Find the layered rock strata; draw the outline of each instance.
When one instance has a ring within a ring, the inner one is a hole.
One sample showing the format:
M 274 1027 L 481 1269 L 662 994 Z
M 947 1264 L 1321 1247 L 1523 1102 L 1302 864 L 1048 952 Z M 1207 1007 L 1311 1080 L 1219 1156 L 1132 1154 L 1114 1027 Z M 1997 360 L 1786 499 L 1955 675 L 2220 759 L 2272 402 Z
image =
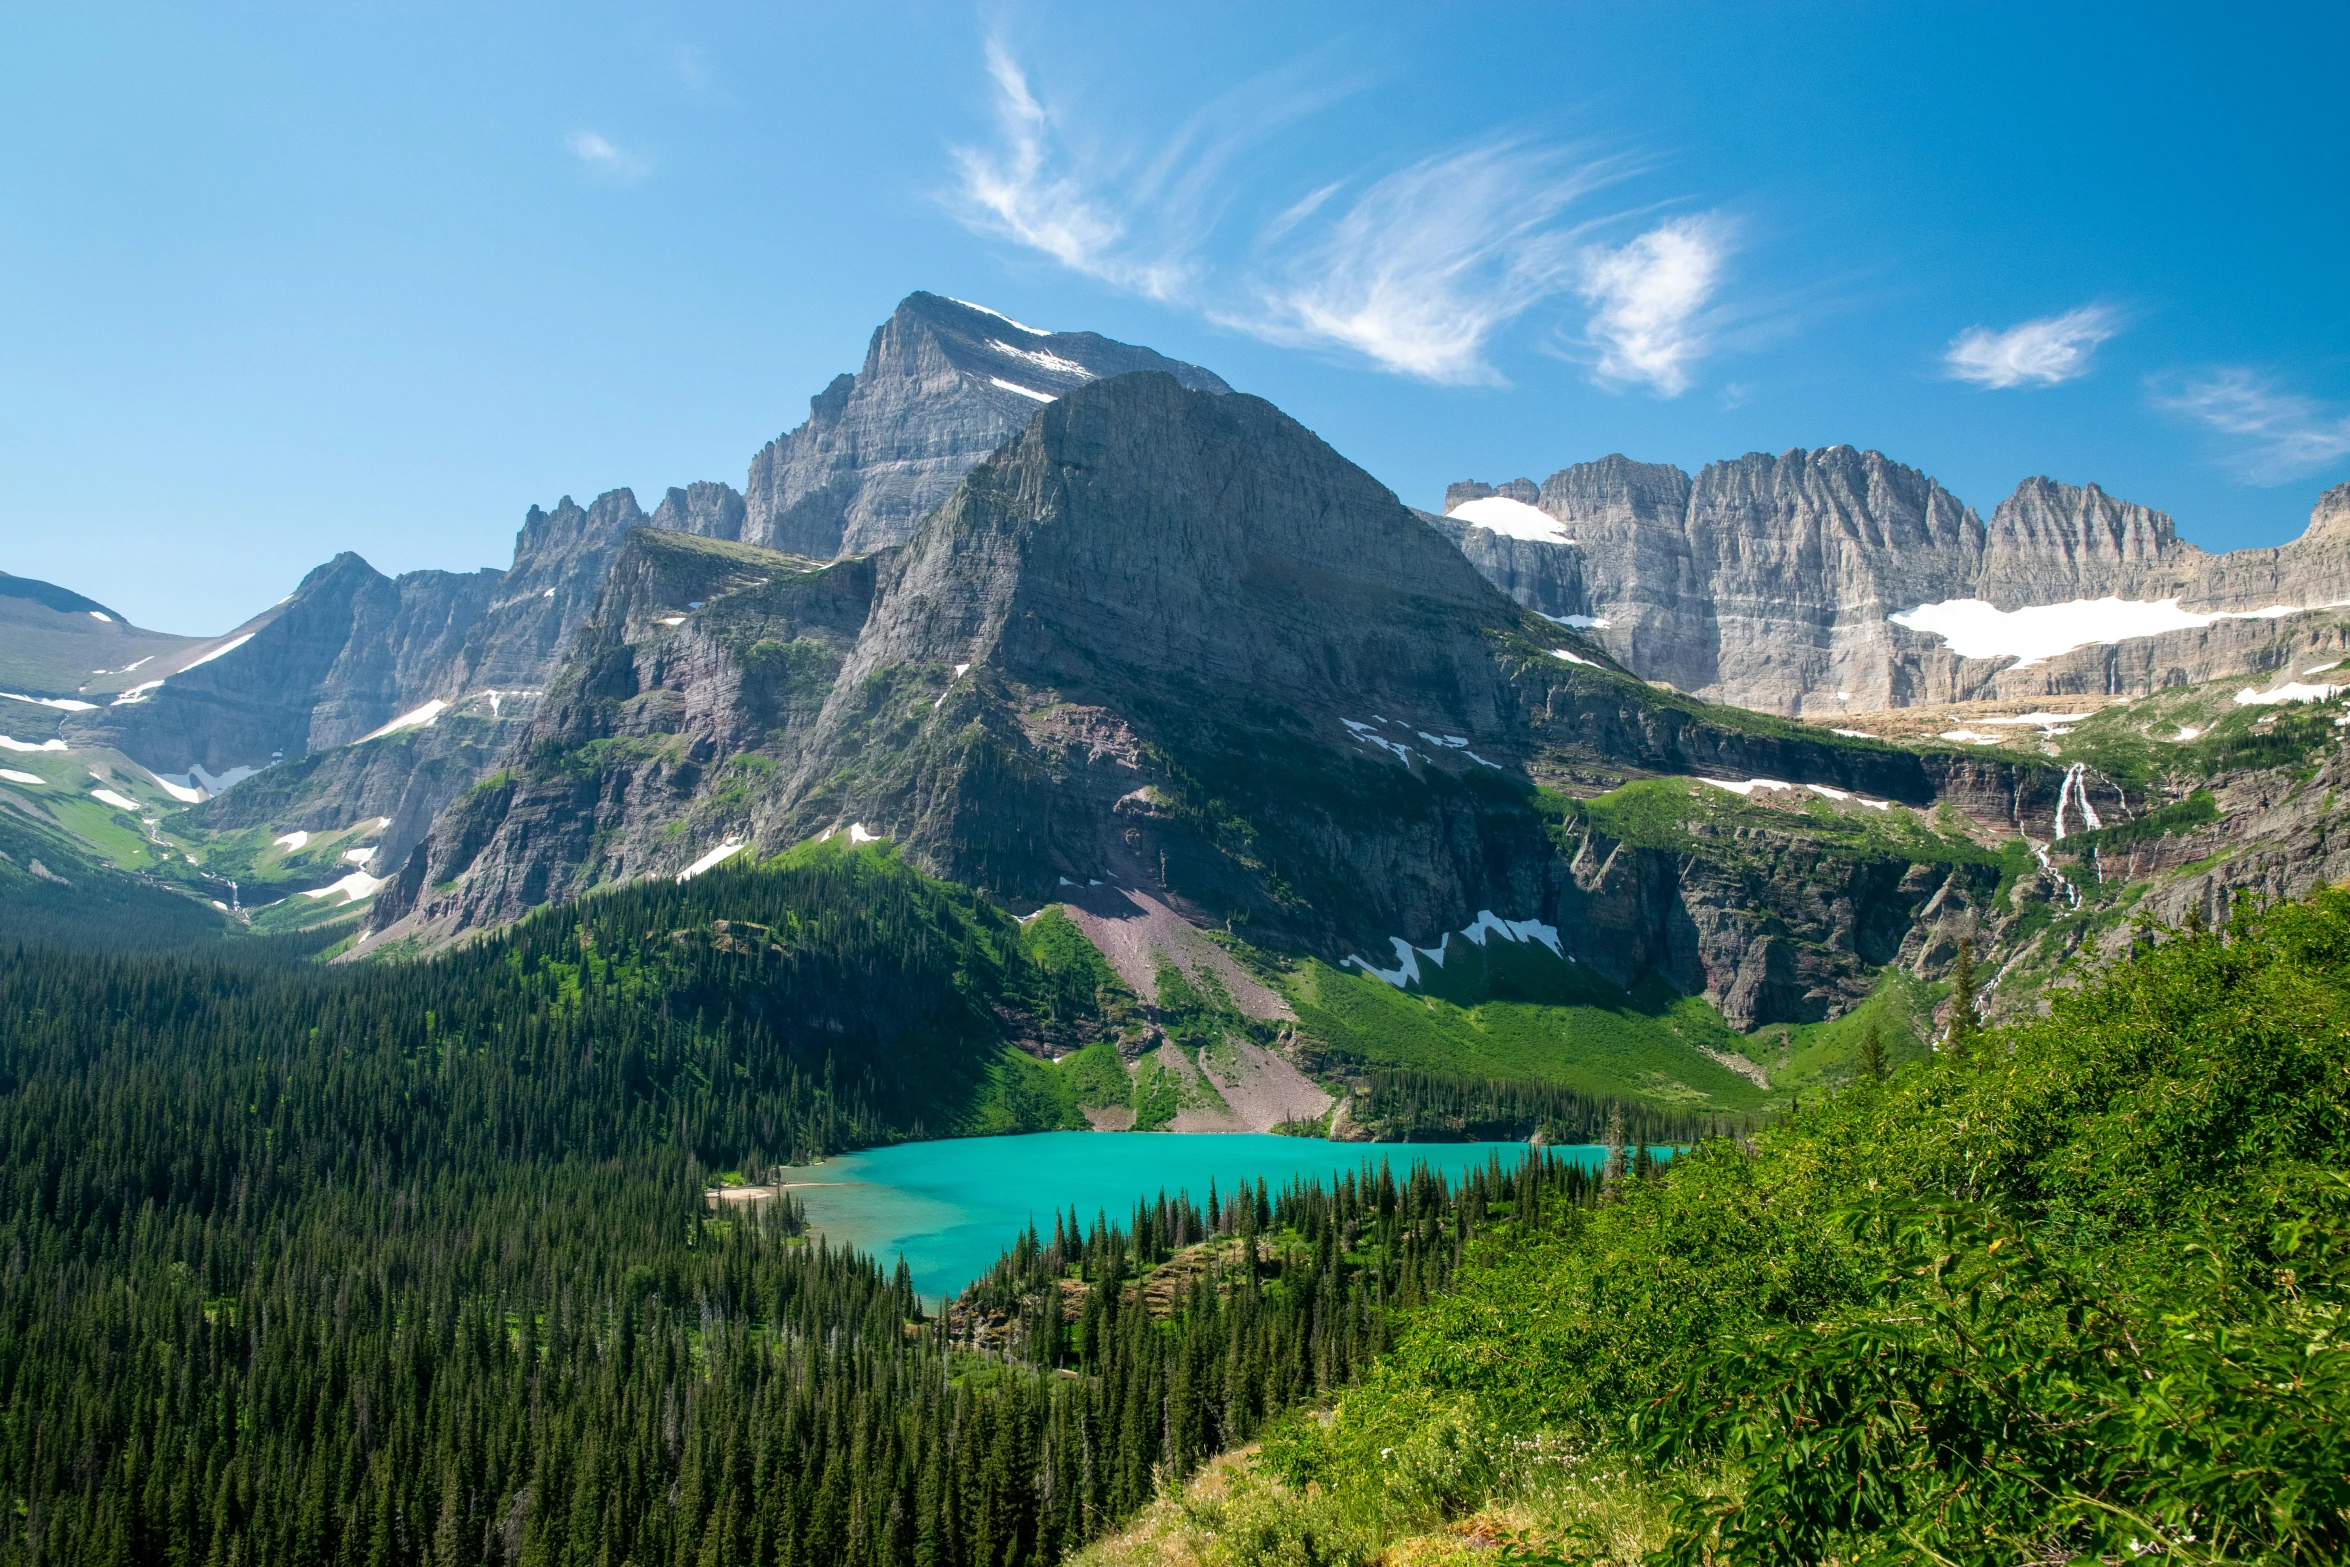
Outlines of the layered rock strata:
M 1697 475 L 1615 456 L 1562 470 L 1543 483 L 1453 484 L 1439 524 L 1486 577 L 1537 612 L 1585 625 L 1635 673 L 1714 700 L 1793 715 L 2044 694 L 2128 694 L 2225 675 L 2269 671 L 2331 643 L 2335 608 L 2350 601 L 2350 485 L 2324 495 L 2303 538 L 2284 547 L 2212 556 L 2179 539 L 2170 516 L 2087 487 L 2028 479 L 1984 521 L 1929 477 L 1872 452 L 1836 447 L 1710 464 Z M 2080 645 L 2031 654 L 1967 645 L 1894 620 L 1924 607 L 1974 599 L 2002 613 L 2108 599 L 2147 605 L 2176 601 L 2176 626 L 2139 633 L 2115 611 L 2079 607 Z

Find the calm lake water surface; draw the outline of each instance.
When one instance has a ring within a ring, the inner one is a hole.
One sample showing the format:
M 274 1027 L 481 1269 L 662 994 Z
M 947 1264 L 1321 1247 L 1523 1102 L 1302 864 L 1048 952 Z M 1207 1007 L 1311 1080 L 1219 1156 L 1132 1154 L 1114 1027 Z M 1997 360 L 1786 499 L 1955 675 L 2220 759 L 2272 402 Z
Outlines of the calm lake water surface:
M 1212 1178 L 1221 1193 L 1262 1178 L 1275 1192 L 1298 1176 L 1327 1182 L 1387 1161 L 1399 1179 L 1418 1163 L 1450 1178 L 1497 1155 L 1511 1169 L 1527 1152 L 1524 1143 L 1360 1144 L 1266 1135 L 1066 1132 L 920 1142 L 838 1156 L 818 1166 L 790 1170 L 785 1178 L 813 1224 L 832 1244 L 867 1251 L 888 1268 L 903 1254 L 919 1293 L 931 1299 L 958 1292 L 991 1265 L 1033 1218 L 1049 1240 L 1054 1215 L 1075 1208 L 1089 1228 L 1100 1214 L 1125 1229 L 1137 1200 L 1184 1191 L 1203 1204 Z M 1550 1152 L 1596 1166 L 1603 1149 L 1554 1147 Z

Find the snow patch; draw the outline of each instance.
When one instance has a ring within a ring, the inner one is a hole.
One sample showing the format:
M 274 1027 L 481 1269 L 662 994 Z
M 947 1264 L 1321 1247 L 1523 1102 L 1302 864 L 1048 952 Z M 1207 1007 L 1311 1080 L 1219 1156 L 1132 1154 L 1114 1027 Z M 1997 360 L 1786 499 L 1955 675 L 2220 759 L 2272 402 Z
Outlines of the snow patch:
M 5 735 L 0 735 L 0 749 L 23 753 L 46 752 L 64 753 L 68 751 L 66 743 L 60 739 L 52 739 L 38 743 L 18 741 Z
M 252 640 L 254 633 L 249 633 L 234 638 L 214 648 L 179 668 L 175 673 L 181 673 L 220 658 L 236 650 Z
M 215 775 L 208 772 L 200 765 L 193 765 L 187 773 L 166 775 L 147 770 L 169 789 L 173 790 L 199 787 L 208 794 L 218 795 L 239 782 L 262 771 L 260 767 L 245 765 L 233 767 L 223 774 Z
M 2350 685 L 2293 682 L 2265 691 L 2257 692 L 2248 688 L 2238 691 L 2233 700 L 2238 705 L 2274 705 L 2292 703 L 2325 702 L 2350 689 Z
M 1409 747 L 1391 742 L 1381 736 L 1356 726 L 1353 730 L 1353 738 L 1395 755 L 1409 767 L 1412 752 Z
M 1000 352 L 1051 373 L 1073 376 L 1085 381 L 1097 378 L 1096 373 L 1079 363 L 1045 351 L 1024 349 L 997 339 L 989 339 L 988 346 Z
M 44 706 L 63 711 L 94 711 L 97 704 L 74 699 L 42 698 L 7 692 L 0 692 L 0 698 Z
M 1941 732 L 1936 737 L 1942 740 L 1980 745 L 2000 744 L 2003 737 L 1996 735 L 1986 735 L 1970 729 L 1959 728 L 1953 730 Z
M 1543 618 L 1561 626 L 1573 629 L 1604 629 L 1610 627 L 1611 623 L 1607 618 L 1582 615 L 1554 616 L 1537 611 Z
M 1449 515 L 1501 536 L 1531 541 L 1564 544 L 1573 543 L 1563 524 L 1539 508 L 1506 496 L 1494 495 L 1467 502 L 1454 509 Z
M 747 840 L 728 838 L 677 874 L 676 880 L 681 883 L 718 866 L 746 847 Z
M 375 857 L 379 846 L 368 846 L 345 850 L 341 857 L 346 862 L 363 866 Z
M 303 892 L 303 896 L 313 899 L 321 899 L 342 893 L 352 902 L 373 896 L 389 879 L 370 876 L 364 872 L 355 870 L 329 886 Z
M 1421 976 L 1415 948 L 1403 938 L 1389 938 L 1399 960 L 1398 967 L 1392 970 L 1382 969 L 1352 954 L 1341 960 L 1341 966 L 1355 966 L 1367 975 L 1381 980 L 1399 989 L 1405 988 L 1406 984 L 1419 982 Z
M 1556 928 L 1535 920 L 1517 921 L 1503 920 L 1489 910 L 1481 910 L 1475 922 L 1461 932 L 1465 938 L 1480 946 L 1484 945 L 1487 935 L 1497 935 L 1514 942 L 1536 941 L 1547 947 L 1557 956 L 1565 957 Z
M 137 802 L 111 789 L 101 788 L 91 791 L 91 797 L 113 808 L 135 813 L 142 809 Z
M 1388 938 L 1397 958 L 1397 967 L 1385 970 L 1354 954 L 1342 959 L 1341 966 L 1350 966 L 1400 989 L 1422 980 L 1421 958 L 1440 968 L 1444 966 L 1453 932 L 1446 932 L 1435 949 L 1417 947 L 1401 937 Z M 1532 941 L 1544 946 L 1567 962 L 1557 928 L 1536 920 L 1512 921 L 1503 919 L 1490 910 L 1481 910 L 1473 924 L 1457 933 L 1473 944 L 1482 947 L 1492 935 L 1514 943 Z
M 2036 712 L 2027 714 L 1984 718 L 1978 721 L 1989 726 L 2017 726 L 2030 725 L 2046 728 L 2053 725 L 2076 723 L 2095 716 L 2094 712 L 2065 713 Z
M 1571 651 L 1564 649 L 1551 649 L 1552 655 L 1571 664 L 1595 668 L 1600 667 L 1593 661 L 1578 655 Z
M 1756 778 L 1743 781 L 1729 781 L 1711 778 L 1699 778 L 1699 782 L 1745 797 L 1750 797 L 1758 789 L 1777 791 L 1796 789 L 1796 784 L 1765 778 Z
M 684 624 L 686 617 L 682 615 L 659 617 L 657 624 L 674 627 Z
M 2225 619 L 2279 618 L 2302 612 L 2298 606 L 2277 605 L 2245 612 L 2196 612 L 2183 610 L 2177 597 L 2154 601 L 2134 601 L 2112 596 L 2003 611 L 1986 601 L 1970 598 L 1926 604 L 1887 617 L 1893 624 L 1941 638 L 1954 653 L 1963 658 L 2013 657 L 2021 668 L 2082 646 L 2113 643 L 2178 630 L 2203 628 Z
M 2199 727 L 2182 725 L 2171 739 L 2171 743 L 2183 743 L 2192 741 L 2200 737 L 2204 731 Z
M 990 377 L 991 384 L 1001 389 L 1044 403 L 1049 403 L 1056 400 L 1056 394 L 1043 392 L 997 377 Z
M 283 847 L 290 853 L 300 851 L 306 847 L 311 837 L 309 831 L 297 830 L 273 840 L 274 846 Z
M 93 610 L 88 612 L 91 617 L 105 623 L 113 623 L 112 618 L 100 610 Z
M 1058 335 L 1051 330 L 1032 327 L 1018 321 L 1001 312 L 974 302 L 946 295 L 952 302 L 994 317 L 1022 331 L 1035 336 Z
M 887 836 L 868 831 L 860 821 L 852 823 L 849 829 L 849 839 L 852 846 L 870 842 L 887 841 Z
M 430 727 L 450 705 L 446 700 L 434 699 L 398 717 L 361 738 L 358 743 L 365 743 L 406 729 Z
M 0 768 L 0 780 L 29 785 L 45 785 L 46 780 L 37 775 L 9 768 Z
M 1870 732 L 1841 728 L 1837 728 L 1830 731 L 1839 736 L 1874 740 L 1878 738 Z
M 200 803 L 207 796 L 202 789 L 173 781 L 148 769 L 142 769 L 148 772 L 150 778 L 172 798 L 186 804 Z

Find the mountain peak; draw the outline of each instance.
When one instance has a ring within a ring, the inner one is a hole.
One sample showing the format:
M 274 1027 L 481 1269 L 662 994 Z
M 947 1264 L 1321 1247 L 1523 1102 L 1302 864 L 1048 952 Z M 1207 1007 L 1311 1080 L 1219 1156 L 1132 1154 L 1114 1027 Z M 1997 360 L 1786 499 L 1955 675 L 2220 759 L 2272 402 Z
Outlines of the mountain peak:
M 1147 370 L 1164 372 L 1197 391 L 1228 392 L 1229 387 L 1210 371 L 1089 332 L 1059 332 L 1033 327 L 990 308 L 921 291 L 904 299 L 873 335 L 858 374 L 837 379 L 811 402 L 809 419 L 755 456 L 744 492 L 743 542 L 816 558 L 861 554 L 903 542 L 972 467 L 1025 424 L 1037 408 L 1096 380 Z

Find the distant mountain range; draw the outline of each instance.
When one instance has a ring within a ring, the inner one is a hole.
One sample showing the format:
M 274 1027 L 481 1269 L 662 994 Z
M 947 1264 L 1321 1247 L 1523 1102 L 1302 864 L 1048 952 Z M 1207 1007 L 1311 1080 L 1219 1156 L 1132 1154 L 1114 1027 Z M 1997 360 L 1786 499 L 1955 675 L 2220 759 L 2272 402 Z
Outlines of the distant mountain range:
M 1874 453 L 1841 446 L 1710 464 L 1698 474 L 1615 456 L 1562 469 L 1546 481 L 1452 484 L 1440 525 L 1488 577 L 1530 608 L 1587 629 L 1638 674 L 1704 697 L 1765 711 L 1809 715 L 1983 699 L 2137 694 L 2224 675 L 2273 671 L 2346 648 L 2343 606 L 2350 605 L 2350 484 L 2324 494 L 2302 539 L 2279 548 L 2210 555 L 2179 539 L 2169 515 L 2086 488 L 2029 478 L 1995 508 L 1988 524 L 1927 475 Z
M 93 832 L 184 877 L 195 864 L 143 809 L 167 796 L 186 832 L 212 835 L 203 888 L 234 913 L 242 897 L 307 892 L 322 913 L 371 898 L 364 951 L 427 948 L 622 880 L 689 874 L 826 833 L 891 840 L 927 870 L 1017 905 L 1105 898 L 1159 930 L 1222 928 L 1407 979 L 1494 918 L 1558 927 L 1561 950 L 1617 985 L 1660 974 L 1741 1026 L 1834 1015 L 1893 963 L 1934 972 L 2005 882 L 1942 824 L 1889 858 L 1878 812 L 1946 807 L 2038 842 L 2146 807 L 2153 773 L 2114 778 L 2009 749 L 1880 745 L 1847 726 L 1785 722 L 1955 700 L 2144 692 L 2247 671 L 2284 678 L 2349 654 L 2350 619 L 2320 609 L 2350 597 L 2350 486 L 2328 493 L 2299 543 L 2214 557 L 2179 541 L 2168 517 L 2085 488 L 2029 480 L 1984 523 L 1927 475 L 1847 446 L 1679 470 L 1612 457 L 1533 482 L 1453 485 L 1443 514 L 1417 513 L 1286 415 L 1198 368 L 1088 333 L 1047 333 L 962 301 L 915 293 L 875 333 L 862 368 L 812 398 L 809 419 L 755 454 L 742 490 L 712 480 L 669 490 L 649 516 L 627 489 L 528 512 L 508 570 L 384 576 L 350 554 L 315 569 L 286 600 L 218 638 L 163 637 L 52 585 L 0 577 L 0 745 L 44 758 L 0 774 L 0 798 L 53 825 L 67 820 L 33 788 L 78 790 Z M 1741 790 L 1809 785 L 1818 829 L 1774 820 L 1759 860 L 1745 837 L 1588 812 L 1575 801 L 1649 778 L 1693 773 Z M 1186 959 L 1242 984 L 1203 944 Z

